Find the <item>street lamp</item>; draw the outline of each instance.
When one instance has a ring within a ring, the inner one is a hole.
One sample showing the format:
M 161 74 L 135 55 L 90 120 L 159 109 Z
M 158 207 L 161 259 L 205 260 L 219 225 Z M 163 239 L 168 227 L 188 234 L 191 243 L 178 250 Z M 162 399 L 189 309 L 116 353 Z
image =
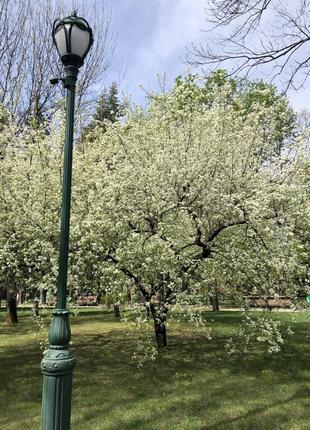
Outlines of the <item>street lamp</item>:
M 68 257 L 69 245 L 70 205 L 71 197 L 72 159 L 75 87 L 79 70 L 93 42 L 92 30 L 85 19 L 77 16 L 75 11 L 72 15 L 61 20 L 55 20 L 53 28 L 53 40 L 65 69 L 65 78 L 52 79 L 50 83 L 55 84 L 61 81 L 67 90 L 66 101 L 66 122 L 64 150 L 63 190 L 62 199 L 58 286 L 56 307 L 53 313 L 53 317 L 49 333 L 49 347 L 42 360 L 41 365 L 43 376 L 42 409 L 42 430 L 70 430 L 72 375 L 76 360 L 69 348 L 69 344 L 71 336 L 68 314 L 66 306 Z

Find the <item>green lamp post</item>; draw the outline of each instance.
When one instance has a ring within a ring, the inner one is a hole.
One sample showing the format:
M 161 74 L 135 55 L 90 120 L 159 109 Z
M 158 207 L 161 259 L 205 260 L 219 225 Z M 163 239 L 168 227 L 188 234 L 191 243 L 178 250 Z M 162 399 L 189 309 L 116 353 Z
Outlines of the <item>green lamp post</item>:
M 49 347 L 42 360 L 41 365 L 43 376 L 42 409 L 42 430 L 70 430 L 72 375 L 76 360 L 69 348 L 69 344 L 71 336 L 68 315 L 66 307 L 68 258 L 71 190 L 73 135 L 74 113 L 75 86 L 79 70 L 93 42 L 92 30 L 86 20 L 77 16 L 75 11 L 72 15 L 61 20 L 55 20 L 53 28 L 53 40 L 65 69 L 65 77 L 51 80 L 52 85 L 62 81 L 67 91 L 66 100 L 66 122 L 64 150 L 63 190 L 62 201 L 59 264 L 57 300 L 56 308 L 53 313 L 53 317 L 49 333 Z

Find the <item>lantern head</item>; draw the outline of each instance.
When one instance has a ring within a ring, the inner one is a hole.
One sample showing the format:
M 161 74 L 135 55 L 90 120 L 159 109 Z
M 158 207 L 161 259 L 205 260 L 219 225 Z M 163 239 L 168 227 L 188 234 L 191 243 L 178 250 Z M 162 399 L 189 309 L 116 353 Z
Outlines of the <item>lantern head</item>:
M 72 15 L 61 20 L 57 19 L 54 23 L 53 28 L 53 40 L 62 62 L 66 66 L 75 66 L 79 68 L 84 64 L 84 60 L 92 45 L 93 41 L 93 33 L 87 21 L 83 18 L 77 16 L 75 11 Z

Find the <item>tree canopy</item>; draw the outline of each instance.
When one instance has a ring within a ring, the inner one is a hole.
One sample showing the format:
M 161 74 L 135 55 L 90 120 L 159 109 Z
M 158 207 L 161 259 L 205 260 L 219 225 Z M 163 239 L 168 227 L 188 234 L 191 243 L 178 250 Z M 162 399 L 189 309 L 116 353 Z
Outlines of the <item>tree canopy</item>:
M 297 221 L 300 214 L 309 211 L 307 196 L 309 148 L 307 133 L 292 134 L 294 116 L 285 99 L 274 88 L 262 83 L 242 85 L 219 72 L 205 81 L 198 77 L 178 78 L 171 92 L 151 96 L 148 110 L 136 109 L 128 111 L 122 123 L 107 121 L 104 130 L 99 124 L 92 130 L 92 143 L 74 154 L 73 177 L 69 289 L 109 290 L 113 295 L 122 295 L 125 285 L 133 287 L 150 307 L 154 320 L 158 346 L 166 343 L 165 324 L 169 310 L 184 294 L 211 293 L 218 285 L 225 291 L 266 294 L 295 294 L 297 277 L 300 286 L 305 287 L 307 251 L 304 243 L 296 233 L 296 228 L 301 234 L 303 226 Z M 14 286 L 17 282 L 53 290 L 56 284 L 62 147 L 63 132 L 58 120 L 48 136 L 38 128 L 29 128 L 17 137 L 19 145 L 10 141 L 6 150 L 7 156 L 2 159 L 0 180 L 1 194 L 1 270 L 4 275 L 10 274 Z M 12 130 L 9 124 L 1 133 L 8 137 Z

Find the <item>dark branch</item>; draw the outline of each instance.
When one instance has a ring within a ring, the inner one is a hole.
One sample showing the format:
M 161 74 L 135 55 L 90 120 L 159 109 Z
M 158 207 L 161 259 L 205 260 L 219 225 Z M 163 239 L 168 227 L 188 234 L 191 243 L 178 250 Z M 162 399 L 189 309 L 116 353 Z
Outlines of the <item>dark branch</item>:
M 309 74 L 310 59 L 305 48 L 310 40 L 310 25 L 309 0 L 301 0 L 289 6 L 279 6 L 277 1 L 270 0 L 211 0 L 207 12 L 207 21 L 212 26 L 208 30 L 218 31 L 217 39 L 213 40 L 210 44 L 193 44 L 186 57 L 188 63 L 198 66 L 204 65 L 214 67 L 226 64 L 232 68 L 231 74 L 243 74 L 247 76 L 250 71 L 258 67 L 271 66 L 273 70 L 267 69 L 272 81 L 278 74 L 285 77 L 285 89 L 291 87 L 296 89 L 303 85 Z M 264 20 L 267 9 L 269 21 Z

